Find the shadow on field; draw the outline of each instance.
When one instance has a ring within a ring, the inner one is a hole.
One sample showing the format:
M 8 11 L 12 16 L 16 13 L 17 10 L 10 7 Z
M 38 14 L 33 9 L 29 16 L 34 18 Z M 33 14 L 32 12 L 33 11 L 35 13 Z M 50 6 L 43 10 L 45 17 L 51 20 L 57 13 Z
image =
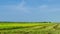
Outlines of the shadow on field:
M 0 30 L 7 30 L 18 29 L 27 28 L 29 27 L 13 27 L 11 28 L 0 28 Z

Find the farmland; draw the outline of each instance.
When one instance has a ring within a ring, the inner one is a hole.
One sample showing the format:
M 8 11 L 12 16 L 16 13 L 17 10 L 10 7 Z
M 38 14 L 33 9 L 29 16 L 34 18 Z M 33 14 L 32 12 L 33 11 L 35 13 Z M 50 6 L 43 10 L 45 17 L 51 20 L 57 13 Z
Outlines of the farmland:
M 38 22 L 31 22 L 33 23 L 27 22 L 0 22 L 0 34 L 60 34 L 60 23 L 53 23 L 55 22 L 50 23 L 46 22 L 48 23 L 42 22 L 44 23 Z

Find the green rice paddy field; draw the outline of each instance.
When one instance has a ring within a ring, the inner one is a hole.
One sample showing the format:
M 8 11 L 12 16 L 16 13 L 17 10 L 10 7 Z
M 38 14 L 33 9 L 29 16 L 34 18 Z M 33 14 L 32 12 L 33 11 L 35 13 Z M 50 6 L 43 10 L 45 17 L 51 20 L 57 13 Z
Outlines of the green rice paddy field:
M 33 23 L 27 23 L 29 22 L 25 23 L 20 23 L 22 22 L 18 23 L 17 22 L 15 23 L 11 23 L 13 22 L 9 23 L 0 23 L 0 34 L 60 34 L 60 23 L 37 23 L 39 22 L 35 23 L 37 22 Z

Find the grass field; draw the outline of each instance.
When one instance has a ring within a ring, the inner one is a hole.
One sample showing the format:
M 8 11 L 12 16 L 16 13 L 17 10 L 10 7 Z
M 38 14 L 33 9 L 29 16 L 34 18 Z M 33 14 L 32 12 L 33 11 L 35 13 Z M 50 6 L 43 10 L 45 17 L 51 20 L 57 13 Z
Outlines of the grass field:
M 16 23 L 18 22 L 14 23 L 10 22 L 12 23 L 0 23 L 0 34 L 60 34 L 60 23 L 37 23 L 39 22 L 35 23 L 37 22 L 33 23 Z

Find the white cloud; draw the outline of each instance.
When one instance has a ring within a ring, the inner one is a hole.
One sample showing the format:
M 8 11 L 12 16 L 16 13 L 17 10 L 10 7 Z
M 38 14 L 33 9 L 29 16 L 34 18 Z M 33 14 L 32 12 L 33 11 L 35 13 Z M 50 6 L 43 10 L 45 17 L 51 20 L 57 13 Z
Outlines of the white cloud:
M 56 5 L 42 5 L 39 7 L 40 11 L 45 12 L 51 12 L 60 11 L 60 6 Z
M 19 4 L 18 4 L 16 8 L 18 8 L 16 9 L 22 12 L 29 13 L 30 12 L 29 9 L 30 9 L 27 5 L 25 1 L 24 0 Z
M 48 9 L 48 5 L 42 5 L 38 8 L 40 8 L 40 10 L 44 10 Z
M 31 12 L 36 10 L 37 13 L 37 11 L 40 12 L 38 11 L 43 12 L 51 12 L 60 11 L 60 8 L 58 5 L 44 5 L 44 4 L 36 7 L 36 8 L 29 7 L 26 2 L 26 1 L 23 0 L 21 3 L 15 6 L 14 5 L 12 6 L 5 6 L 5 7 L 14 11 L 16 11 L 14 10 L 26 13 L 33 13 Z M 59 8 L 55 8 L 58 7 L 59 7 Z

